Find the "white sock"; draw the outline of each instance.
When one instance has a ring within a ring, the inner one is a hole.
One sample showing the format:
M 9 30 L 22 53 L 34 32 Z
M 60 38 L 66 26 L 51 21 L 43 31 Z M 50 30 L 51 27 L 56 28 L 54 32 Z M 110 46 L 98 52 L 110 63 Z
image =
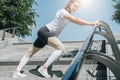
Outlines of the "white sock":
M 56 60 L 61 56 L 62 51 L 61 50 L 57 50 L 53 52 L 48 59 L 44 65 L 44 66 L 48 67 Z
M 30 59 L 29 57 L 23 56 L 23 57 L 20 62 L 17 68 L 18 71 L 22 71 L 21 70 L 27 63 Z

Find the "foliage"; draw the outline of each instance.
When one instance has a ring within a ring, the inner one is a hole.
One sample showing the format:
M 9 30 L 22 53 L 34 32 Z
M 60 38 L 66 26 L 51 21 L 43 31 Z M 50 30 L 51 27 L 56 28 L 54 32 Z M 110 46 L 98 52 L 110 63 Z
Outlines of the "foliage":
M 31 29 L 30 29 L 26 26 L 30 25 L 29 26 L 35 25 L 35 21 L 34 19 L 37 14 L 36 14 L 32 8 L 32 5 L 35 4 L 35 0 L 0 0 L 0 29 L 7 28 L 15 27 L 19 27 L 22 29 L 17 29 L 16 34 L 18 36 L 26 37 L 24 36 L 29 35 L 31 35 Z
M 112 0 L 117 4 L 114 5 L 115 11 L 112 17 L 113 17 L 113 21 L 114 19 L 119 25 L 120 23 L 120 0 Z

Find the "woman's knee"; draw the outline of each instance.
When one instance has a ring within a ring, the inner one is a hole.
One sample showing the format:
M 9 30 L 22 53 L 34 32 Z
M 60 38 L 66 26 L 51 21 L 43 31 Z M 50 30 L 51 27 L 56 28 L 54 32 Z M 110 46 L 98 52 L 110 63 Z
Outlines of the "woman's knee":
M 31 46 L 26 53 L 25 55 L 28 57 L 32 57 L 33 53 L 33 48 Z
M 34 47 L 30 47 L 27 52 L 26 55 L 26 56 L 31 58 L 39 49 Z

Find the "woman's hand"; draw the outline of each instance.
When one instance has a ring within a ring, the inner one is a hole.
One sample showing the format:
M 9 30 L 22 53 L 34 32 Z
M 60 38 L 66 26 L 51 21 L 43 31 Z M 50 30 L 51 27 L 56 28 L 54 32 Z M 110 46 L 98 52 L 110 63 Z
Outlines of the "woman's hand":
M 96 22 L 91 22 L 91 24 L 89 25 L 99 27 L 100 25 L 100 24 L 99 20 L 94 21 Z
M 100 27 L 100 23 L 98 19 L 96 22 L 95 20 L 95 25 L 96 27 Z

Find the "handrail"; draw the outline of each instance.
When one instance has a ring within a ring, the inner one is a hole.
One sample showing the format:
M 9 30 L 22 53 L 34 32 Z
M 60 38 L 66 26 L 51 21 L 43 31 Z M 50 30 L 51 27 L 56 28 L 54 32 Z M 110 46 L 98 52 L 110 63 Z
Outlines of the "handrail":
M 19 27 L 10 27 L 12 28 L 8 28 L 0 29 L 1 30 L 7 30 L 17 28 L 21 28 Z
M 94 27 L 92 32 L 91 33 L 87 38 L 82 47 L 81 50 L 79 50 L 75 57 L 70 65 L 70 66 L 63 77 L 62 80 L 75 80 L 77 77 L 77 75 L 80 70 L 82 63 L 83 65 L 83 60 L 86 52 L 89 48 L 90 50 L 91 43 L 92 45 L 92 40 L 94 33 L 96 29 L 96 27 Z
M 12 27 L 10 28 L 0 29 L 2 32 L 3 30 L 2 39 L 1 38 L 2 41 L 5 40 L 5 34 L 6 30 L 8 30 L 13 29 L 11 38 L 13 38 L 15 34 L 15 30 L 18 28 L 22 29 L 19 27 Z
M 101 32 L 96 32 L 96 34 L 98 34 L 106 38 L 110 44 L 114 55 L 116 60 L 119 61 L 120 61 L 120 50 L 115 39 L 113 34 L 109 26 L 106 22 L 102 21 L 100 21 L 101 26 L 102 26 L 105 31 L 106 32 L 99 31 Z M 101 27 L 101 29 L 102 29 L 102 28 Z

